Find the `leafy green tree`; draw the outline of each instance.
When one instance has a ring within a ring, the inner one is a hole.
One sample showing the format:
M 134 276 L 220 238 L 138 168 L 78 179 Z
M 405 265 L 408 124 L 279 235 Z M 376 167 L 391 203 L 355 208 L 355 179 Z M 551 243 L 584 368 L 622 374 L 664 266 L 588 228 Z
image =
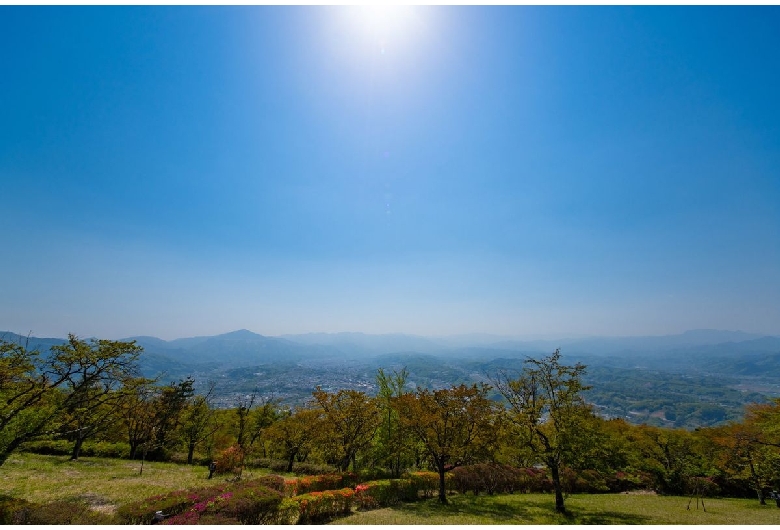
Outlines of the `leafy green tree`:
M 215 388 L 214 383 L 210 383 L 205 394 L 193 396 L 185 408 L 182 415 L 182 424 L 179 431 L 182 440 L 187 449 L 187 463 L 192 465 L 195 450 L 198 445 L 201 444 L 216 433 L 220 426 L 217 421 L 215 411 L 212 406 L 211 401 Z
M 589 388 L 582 385 L 581 379 L 586 367 L 579 363 L 573 366 L 561 365 L 560 360 L 560 351 L 556 350 L 552 355 L 538 360 L 527 359 L 523 370 L 515 380 L 504 373 L 496 377 L 495 385 L 507 401 L 507 417 L 514 425 L 518 445 L 529 447 L 541 462 L 546 465 L 550 472 L 555 492 L 555 507 L 558 512 L 565 513 L 561 472 L 564 466 L 570 466 L 576 462 L 585 447 L 590 445 L 588 438 L 588 421 L 593 415 L 591 409 L 584 401 L 581 393 Z
M 432 391 L 420 388 L 414 393 L 406 393 L 392 399 L 398 413 L 401 426 L 409 431 L 423 446 L 439 474 L 439 502 L 447 504 L 445 481 L 445 473 L 449 467 L 470 463 L 483 454 L 495 430 L 495 403 L 486 397 L 491 387 L 483 384 L 469 387 L 465 385 Z
M 194 394 L 193 386 L 194 380 L 190 377 L 177 382 L 172 382 L 165 386 L 156 386 L 152 401 L 153 411 L 152 437 L 151 444 L 152 454 L 151 458 L 164 459 L 166 451 L 177 441 L 177 431 L 183 420 L 183 413 L 188 402 Z
M 634 428 L 629 437 L 642 456 L 644 469 L 654 475 L 658 489 L 666 493 L 683 494 L 687 492 L 687 485 L 693 477 L 706 475 L 708 470 L 707 463 L 703 457 L 702 448 L 694 433 L 681 429 L 670 429 L 643 425 Z
M 44 431 L 57 411 L 56 387 L 66 379 L 63 375 L 54 380 L 43 374 L 40 353 L 20 343 L 0 339 L 0 466 L 4 463 L 10 454 L 23 443 Z
M 406 393 L 405 387 L 409 372 L 406 368 L 388 375 L 381 367 L 378 371 L 376 379 L 378 387 L 377 401 L 380 411 L 381 422 L 375 440 L 375 450 L 376 460 L 378 464 L 389 469 L 393 477 L 400 477 L 402 471 L 407 464 L 413 462 L 413 457 L 410 453 L 410 438 L 408 430 L 402 427 L 397 411 L 393 405 L 393 399 L 397 398 Z
M 112 425 L 122 397 L 118 391 L 122 385 L 137 373 L 137 361 L 142 349 L 135 341 L 127 342 L 93 339 L 89 342 L 79 339 L 74 334 L 69 334 L 67 343 L 52 347 L 52 355 L 46 367 L 46 374 L 54 381 L 63 381 L 65 396 L 62 406 L 63 415 L 61 431 L 75 441 L 70 459 L 78 459 L 83 442 L 88 438 Z
M 370 445 L 381 420 L 377 402 L 363 392 L 354 390 L 340 390 L 335 393 L 328 393 L 318 387 L 313 393 L 315 403 L 323 413 L 324 420 L 321 424 L 322 428 L 319 438 L 330 454 L 333 460 L 341 471 L 347 471 L 351 462 L 354 468 L 357 454 Z
M 320 411 L 303 408 L 292 412 L 288 411 L 282 418 L 272 424 L 267 431 L 268 439 L 278 448 L 278 452 L 287 462 L 287 472 L 292 472 L 294 463 L 296 458 L 309 452 L 318 432 L 319 424 L 322 420 Z
M 129 456 L 131 460 L 136 458 L 139 448 L 148 444 L 152 433 L 154 422 L 154 409 L 153 404 L 154 392 L 153 387 L 154 381 L 146 378 L 133 378 L 127 380 L 123 387 L 119 407 L 120 424 L 127 438 L 130 448 Z

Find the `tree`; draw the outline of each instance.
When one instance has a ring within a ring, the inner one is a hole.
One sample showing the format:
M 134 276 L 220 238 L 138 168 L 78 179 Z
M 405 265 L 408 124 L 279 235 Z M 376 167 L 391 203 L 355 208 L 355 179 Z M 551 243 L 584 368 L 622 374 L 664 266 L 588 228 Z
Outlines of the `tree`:
M 341 471 L 347 471 L 351 462 L 355 468 L 356 455 L 370 444 L 380 423 L 379 410 L 375 400 L 371 399 L 363 392 L 352 390 L 340 390 L 336 393 L 327 393 L 318 386 L 313 395 L 315 402 L 323 412 L 324 418 L 323 425 L 325 429 L 320 438 L 329 449 L 334 460 Z
M 151 441 L 152 457 L 157 459 L 164 458 L 164 453 L 174 442 L 177 430 L 183 420 L 182 415 L 187 404 L 194 394 L 193 386 L 194 380 L 190 377 L 177 382 L 172 382 L 164 387 L 156 386 L 152 402 L 153 412 L 152 437 Z
M 215 384 L 211 381 L 205 394 L 194 396 L 185 408 L 183 414 L 182 425 L 180 429 L 181 437 L 187 449 L 187 463 L 192 465 L 194 453 L 196 446 L 211 436 L 219 429 L 219 425 L 216 421 L 216 417 L 215 412 L 211 404 L 211 400 L 215 389 Z
M 377 433 L 375 449 L 378 463 L 389 469 L 393 477 L 400 477 L 404 464 L 408 457 L 409 448 L 408 431 L 401 426 L 397 411 L 393 406 L 393 399 L 397 398 L 407 392 L 404 390 L 409 372 L 405 367 L 399 372 L 394 370 L 392 374 L 387 374 L 381 367 L 378 371 L 376 379 L 378 387 L 377 402 L 380 410 L 381 422 Z
M 154 381 L 146 378 L 136 378 L 126 381 L 122 391 L 119 408 L 119 413 L 121 424 L 125 432 L 130 448 L 129 458 L 132 460 L 136 458 L 138 450 L 141 446 L 148 444 L 154 422 L 153 402 L 153 386 Z
M 52 356 L 46 368 L 46 373 L 52 381 L 61 381 L 65 388 L 65 396 L 62 408 L 64 415 L 62 429 L 74 442 L 71 459 L 78 459 L 84 440 L 109 426 L 119 406 L 121 395 L 118 391 L 122 384 L 137 373 L 137 361 L 142 349 L 135 341 L 127 342 L 93 339 L 87 342 L 70 333 L 67 343 L 52 347 Z
M 281 456 L 287 461 L 287 473 L 292 472 L 295 459 L 300 455 L 308 452 L 317 432 L 318 424 L 321 420 L 320 412 L 312 409 L 299 409 L 293 413 L 289 413 L 269 427 L 267 433 L 268 438 L 280 449 Z
M 0 339 L 0 466 L 4 463 L 12 452 L 20 445 L 45 430 L 58 409 L 55 401 L 56 387 L 64 381 L 64 376 L 54 379 L 47 377 L 41 370 L 40 353 L 36 350 L 30 350 L 26 345 Z
M 422 444 L 439 474 L 439 501 L 443 504 L 447 504 L 445 481 L 445 473 L 449 467 L 468 463 L 484 449 L 490 439 L 496 417 L 494 413 L 494 403 L 486 397 L 490 387 L 483 384 L 469 387 L 465 385 L 432 391 L 420 388 L 414 393 L 403 394 L 392 399 L 398 412 L 401 426 L 408 430 Z
M 643 457 L 643 465 L 654 475 L 659 489 L 665 493 L 680 494 L 685 494 L 692 478 L 705 474 L 706 470 L 701 447 L 693 433 L 682 429 L 669 429 L 643 425 L 634 428 L 629 436 L 635 447 Z
M 581 391 L 588 389 L 580 382 L 586 367 L 579 363 L 571 367 L 560 364 L 560 350 L 556 350 L 552 355 L 539 360 L 527 359 L 523 370 L 516 379 L 511 379 L 504 373 L 496 377 L 495 385 L 506 400 L 508 417 L 515 426 L 518 444 L 528 446 L 549 469 L 554 487 L 556 511 L 565 514 L 565 509 L 561 477 L 561 471 L 565 465 L 573 463 L 587 438 L 584 428 L 592 412 L 581 396 Z

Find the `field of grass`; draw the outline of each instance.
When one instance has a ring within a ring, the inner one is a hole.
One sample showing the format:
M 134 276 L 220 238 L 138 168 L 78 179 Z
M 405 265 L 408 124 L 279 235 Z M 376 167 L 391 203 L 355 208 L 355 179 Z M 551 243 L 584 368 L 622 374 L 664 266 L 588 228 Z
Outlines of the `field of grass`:
M 44 503 L 56 500 L 85 500 L 94 508 L 110 514 L 117 505 L 133 501 L 142 500 L 150 496 L 175 490 L 209 485 L 208 472 L 205 466 L 191 466 L 166 463 L 144 462 L 143 474 L 139 474 L 141 462 L 106 458 L 84 457 L 76 461 L 70 461 L 67 456 L 47 456 L 31 454 L 13 454 L 0 469 L 0 493 L 6 494 L 33 502 Z M 244 472 L 244 478 L 249 479 L 261 473 L 250 470 Z M 217 477 L 211 480 L 225 480 Z
M 579 524 L 746 524 L 780 525 L 780 511 L 773 502 L 761 507 L 756 500 L 730 499 L 705 499 L 707 511 L 697 508 L 695 499 L 687 511 L 689 498 L 634 494 L 572 495 L 565 500 L 569 514 L 565 516 L 554 513 L 554 500 L 552 494 L 481 495 L 477 497 L 468 495 L 451 495 L 449 505 L 443 506 L 433 499 L 365 512 L 334 520 L 333 524 Z M 117 505 L 175 490 L 208 485 L 206 467 L 150 462 L 145 462 L 143 474 L 139 476 L 140 462 L 103 458 L 85 458 L 72 462 L 65 456 L 47 456 L 28 454 L 15 454 L 0 469 L 0 493 L 40 503 L 58 500 L 85 500 L 97 511 L 111 514 Z M 248 480 L 263 474 L 264 470 L 249 470 L 244 472 L 244 478 Z
M 554 512 L 554 499 L 552 494 L 478 495 L 452 495 L 449 506 L 442 506 L 434 499 L 366 512 L 356 513 L 348 517 L 336 520 L 332 524 L 380 525 L 385 524 L 441 524 L 445 525 L 490 524 L 651 524 L 677 525 L 684 524 L 747 524 L 780 525 L 780 509 L 773 503 L 762 506 L 755 500 L 733 499 L 705 499 L 706 512 L 693 501 L 690 510 L 686 509 L 690 498 L 627 494 L 572 495 L 565 501 L 569 514 L 560 516 Z

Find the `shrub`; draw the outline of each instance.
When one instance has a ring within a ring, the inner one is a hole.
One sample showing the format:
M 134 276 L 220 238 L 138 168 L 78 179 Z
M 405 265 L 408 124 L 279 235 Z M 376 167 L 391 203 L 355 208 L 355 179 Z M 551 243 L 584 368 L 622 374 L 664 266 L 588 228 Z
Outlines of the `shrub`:
M 343 488 L 339 490 L 332 490 L 320 491 L 308 493 L 294 497 L 290 500 L 297 503 L 299 510 L 299 517 L 297 523 L 301 523 L 305 524 L 313 522 L 320 522 L 341 515 L 346 514 L 350 512 L 355 494 L 354 490 L 350 488 Z
M 207 507 L 207 512 L 233 518 L 244 524 L 269 524 L 275 521 L 282 498 L 280 493 L 258 484 L 245 484 L 230 494 L 222 495 L 223 502 L 214 504 Z
M 108 458 L 129 458 L 130 452 L 130 447 L 128 443 L 124 442 L 102 442 L 85 443 L 80 454 L 84 456 L 90 456 Z
M 453 484 L 456 490 L 462 493 L 471 491 L 476 495 L 482 492 L 490 494 L 506 492 L 511 493 L 522 487 L 523 478 L 523 470 L 506 465 L 496 464 L 477 464 L 453 469 Z
M 94 511 L 85 502 L 63 501 L 55 501 L 41 505 L 36 505 L 34 509 L 30 510 L 29 515 L 25 524 L 36 525 L 78 525 L 109 524 L 113 521 L 111 517 L 102 513 Z
M 73 443 L 66 440 L 39 440 L 25 443 L 20 450 L 36 454 L 47 455 L 69 455 L 72 453 Z
M 216 459 L 216 474 L 227 474 L 231 473 L 235 474 L 239 474 L 244 461 L 245 453 L 238 445 L 233 445 L 222 452 Z
M 439 484 L 439 474 L 435 472 L 417 471 L 406 475 L 403 477 L 412 481 L 418 492 L 422 492 L 422 496 L 425 498 L 431 498 L 438 492 Z
M 207 524 L 204 518 L 208 516 L 219 522 L 213 524 L 227 524 L 232 521 L 244 524 L 264 524 L 275 522 L 278 518 L 279 506 L 282 500 L 281 493 L 263 485 L 269 481 L 263 477 L 257 480 L 237 483 L 227 483 L 185 491 L 178 491 L 152 497 L 142 501 L 122 506 L 117 511 L 118 519 L 125 524 L 149 524 L 154 520 L 156 511 L 161 511 L 168 517 L 163 524 Z
M 75 501 L 55 501 L 45 504 L 32 503 L 22 499 L 18 499 L 2 495 L 0 499 L 0 524 L 27 525 L 75 525 L 98 524 L 110 524 L 112 520 L 111 516 L 91 510 L 87 503 Z
M 256 483 L 275 491 L 281 494 L 285 494 L 287 490 L 285 478 L 277 475 L 264 475 L 252 481 L 252 483 Z
M 413 501 L 418 499 L 418 488 L 416 483 L 407 477 L 402 479 L 388 479 L 373 481 L 358 485 L 355 490 L 357 495 L 357 502 L 361 509 L 372 509 L 378 507 L 383 507 L 392 506 L 404 501 Z
M 288 495 L 293 496 L 300 495 L 306 493 L 318 491 L 333 490 L 346 487 L 351 487 L 355 485 L 357 481 L 357 476 L 353 473 L 343 473 L 341 474 L 331 474 L 307 476 L 286 481 L 286 491 Z
M 120 506 L 117 510 L 117 517 L 124 524 L 149 524 L 154 520 L 156 511 L 161 511 L 165 514 L 171 516 L 177 515 L 185 511 L 195 502 L 192 493 L 185 490 L 181 490 L 151 497 L 144 500 L 130 503 Z
M 128 458 L 130 453 L 130 446 L 127 442 L 85 441 L 81 449 L 80 455 L 86 457 L 121 458 Z M 23 446 L 22 450 L 28 452 L 36 454 L 66 456 L 72 453 L 74 443 L 67 440 L 59 439 L 61 440 L 44 440 L 28 442 Z
M 318 475 L 333 474 L 338 471 L 332 466 L 321 464 L 315 464 L 303 462 L 295 462 L 293 465 L 293 473 L 297 475 Z M 286 464 L 285 467 L 283 471 L 286 471 Z

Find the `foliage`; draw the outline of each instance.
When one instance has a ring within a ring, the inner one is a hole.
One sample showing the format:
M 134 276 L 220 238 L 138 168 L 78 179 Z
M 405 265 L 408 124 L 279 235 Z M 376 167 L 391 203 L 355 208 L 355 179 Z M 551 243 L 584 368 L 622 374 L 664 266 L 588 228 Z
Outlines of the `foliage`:
M 53 380 L 60 380 L 65 388 L 65 398 L 61 408 L 60 431 L 74 441 L 71 459 L 78 459 L 84 440 L 106 429 L 113 424 L 113 418 L 119 409 L 121 394 L 117 390 L 137 372 L 137 362 L 142 349 L 134 341 L 128 342 L 93 339 L 89 341 L 82 340 L 70 333 L 66 344 L 52 346 L 52 353 L 44 371 Z
M 379 409 L 375 400 L 370 398 L 363 392 L 352 390 L 340 390 L 335 393 L 328 393 L 318 388 L 312 393 L 316 403 L 323 413 L 318 440 L 326 449 L 340 471 L 346 471 L 352 461 L 354 462 L 359 452 L 370 445 L 380 422 Z
M 593 415 L 590 407 L 585 404 L 581 393 L 588 388 L 582 385 L 581 378 L 586 366 L 579 364 L 568 366 L 560 364 L 560 351 L 556 350 L 553 354 L 540 360 L 526 359 L 524 371 L 514 380 L 504 374 L 497 378 L 496 385 L 508 403 L 508 418 L 516 426 L 516 444 L 528 446 L 542 463 L 549 468 L 555 492 L 556 512 L 565 512 L 563 489 L 560 473 L 564 466 L 573 465 L 578 458 L 578 454 L 593 446 L 592 431 L 593 423 L 588 421 Z
M 439 474 L 439 502 L 446 503 L 445 471 L 448 465 L 460 465 L 480 456 L 489 441 L 494 430 L 494 404 L 486 397 L 490 387 L 486 385 L 468 387 L 464 385 L 432 391 L 418 388 L 415 394 L 404 394 L 392 400 L 399 413 L 400 424 L 412 434 L 423 446 Z
M 348 488 L 343 488 L 338 490 L 334 490 L 316 491 L 295 496 L 290 500 L 297 504 L 299 512 L 297 523 L 301 523 L 305 524 L 315 522 L 320 522 L 331 518 L 350 513 L 355 493 L 354 489 Z
M 286 480 L 286 491 L 291 496 L 300 495 L 306 493 L 327 490 L 333 490 L 348 487 L 354 487 L 357 482 L 357 475 L 354 473 L 348 473 L 317 475 L 315 476 L 306 476 L 301 478 Z
M 320 417 L 318 411 L 307 409 L 299 409 L 288 414 L 268 427 L 266 434 L 267 438 L 279 448 L 279 453 L 286 461 L 285 472 L 292 472 L 294 467 L 296 457 L 309 452 L 316 436 Z
M 81 455 L 87 457 L 120 458 L 128 458 L 130 454 L 130 447 L 126 442 L 86 441 L 82 447 L 81 451 Z M 22 450 L 32 453 L 44 455 L 70 455 L 72 452 L 72 443 L 65 440 L 43 440 L 28 442 L 22 446 Z
M 282 495 L 257 481 L 248 481 L 233 483 L 224 483 L 205 488 L 178 491 L 156 496 L 120 507 L 117 513 L 119 519 L 126 524 L 147 524 L 154 520 L 155 513 L 160 511 L 168 517 L 165 522 L 169 524 L 197 524 L 203 515 L 212 515 L 227 519 L 233 519 L 243 524 L 265 524 L 276 520 L 278 509 L 281 503 Z
M 223 474 L 229 474 L 240 475 L 244 460 L 244 450 L 238 445 L 233 445 L 222 452 L 216 459 L 216 472 L 218 475 Z

